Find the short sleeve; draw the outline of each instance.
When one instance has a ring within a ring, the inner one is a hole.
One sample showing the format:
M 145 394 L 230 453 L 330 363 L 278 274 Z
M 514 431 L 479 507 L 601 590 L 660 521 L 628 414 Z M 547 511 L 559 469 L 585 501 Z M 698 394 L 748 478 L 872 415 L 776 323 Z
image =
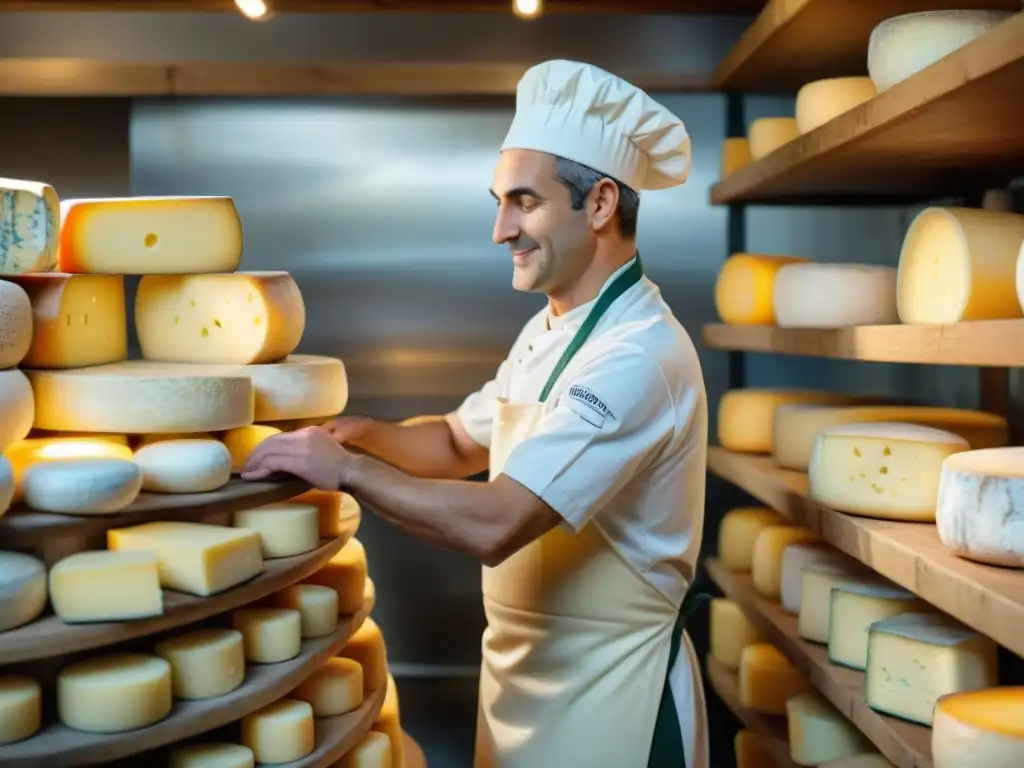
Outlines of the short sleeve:
M 532 436 L 516 447 L 506 462 L 503 473 L 525 486 L 562 516 L 574 530 L 579 531 L 628 483 L 675 434 L 677 419 L 668 386 L 660 369 L 644 351 L 631 345 L 604 354 L 575 373 L 561 390 L 554 408 L 541 418 Z
M 467 397 L 455 412 L 457 417 L 469 436 L 477 443 L 486 448 L 490 447 L 492 429 L 496 408 L 497 397 L 507 397 L 510 362 L 506 359 L 499 367 L 494 377 L 481 388 Z

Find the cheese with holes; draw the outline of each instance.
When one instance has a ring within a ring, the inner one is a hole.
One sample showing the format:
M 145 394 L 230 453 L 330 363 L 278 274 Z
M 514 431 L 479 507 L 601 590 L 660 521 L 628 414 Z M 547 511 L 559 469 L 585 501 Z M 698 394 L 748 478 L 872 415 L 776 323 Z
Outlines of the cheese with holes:
M 997 646 L 992 640 L 949 617 L 938 613 L 905 613 L 874 623 L 869 630 L 866 676 L 866 699 L 869 706 L 879 712 L 930 726 L 936 701 L 946 694 L 973 690 L 997 685 Z
M 343 492 L 313 489 L 292 499 L 291 503 L 302 504 L 311 504 L 317 507 L 319 520 L 319 535 L 323 538 L 335 538 L 347 532 L 351 528 L 353 521 L 358 521 L 361 511 L 358 502 L 350 495 Z
M 65 666 L 57 677 L 57 706 L 59 719 L 65 726 L 89 733 L 108 734 L 136 730 L 161 721 L 172 712 L 172 679 L 170 663 L 154 655 L 137 653 L 115 653 L 94 657 Z
M 767 715 L 786 715 L 786 700 L 794 696 L 813 691 L 812 686 L 803 674 L 799 672 L 779 650 L 769 643 L 747 645 L 742 651 L 739 672 L 739 696 L 741 706 Z
M 817 693 L 807 693 L 790 698 L 786 704 L 786 712 L 791 760 L 798 766 L 817 766 L 828 761 L 871 752 L 871 742 L 858 730 L 856 726 Z
M 889 405 L 834 406 L 815 404 L 792 404 L 777 407 L 774 412 L 772 431 L 772 456 L 781 468 L 806 472 L 816 437 L 823 431 L 832 427 L 861 422 L 901 422 L 918 424 L 948 431 L 961 436 L 975 449 L 1005 446 L 1009 441 L 1008 423 L 1004 417 L 979 411 L 941 407 Z
M 819 434 L 815 442 L 808 468 L 810 496 L 822 504 L 842 512 L 898 521 L 934 522 L 941 468 L 946 456 L 970 449 L 966 440 L 950 432 L 912 424 L 880 422 L 852 424 L 831 428 Z
M 15 488 L 14 501 L 23 501 L 23 477 L 28 468 L 38 463 L 65 460 L 96 459 L 109 459 L 131 461 L 133 457 L 132 451 L 127 445 L 100 438 L 71 437 L 67 438 L 31 438 L 14 442 L 3 449 L 3 455 L 12 467 Z
M 816 129 L 873 98 L 878 94 L 872 79 L 865 76 L 854 76 L 823 79 L 807 83 L 798 90 L 795 105 L 795 115 L 798 131 L 804 134 Z
M 305 309 L 301 293 L 293 278 L 287 272 L 238 272 L 227 274 L 181 275 L 147 275 L 140 280 L 135 302 L 135 325 L 143 357 L 150 360 L 188 363 L 255 364 L 280 360 L 288 356 L 300 342 L 305 325 Z
M 77 515 L 100 515 L 111 514 L 124 510 L 134 502 L 141 490 L 142 477 L 138 466 L 132 461 L 116 458 L 85 458 L 34 463 L 27 468 L 22 479 L 22 487 L 25 504 L 34 510 Z
M 788 264 L 809 261 L 805 258 L 773 255 L 738 253 L 727 258 L 718 275 L 715 287 L 715 306 L 723 323 L 745 325 L 771 325 L 775 323 L 773 304 L 774 286 L 776 275 L 781 267 Z
M 122 275 L 75 275 L 63 273 L 26 274 L 12 279 L 26 291 L 31 300 L 33 338 L 21 366 L 27 368 L 61 369 L 85 367 L 125 361 L 128 356 L 125 299 Z
M 168 768 L 254 768 L 255 760 L 252 750 L 244 745 L 214 742 L 190 744 L 177 744 L 171 748 L 168 759 Z
M 800 614 L 802 599 L 803 571 L 806 567 L 820 563 L 831 564 L 852 564 L 852 559 L 822 541 L 805 541 L 792 543 L 786 546 L 782 553 L 780 601 L 784 610 L 793 614 Z
M 262 764 L 288 763 L 298 760 L 312 753 L 315 745 L 314 718 L 311 706 L 306 702 L 288 698 L 283 698 L 244 717 L 241 724 L 242 743 L 253 751 L 256 762 Z
M 317 508 L 312 505 L 290 504 L 275 504 L 238 511 L 233 514 L 233 526 L 254 531 L 259 534 L 264 558 L 276 558 L 293 556 L 314 550 L 319 546 L 319 520 Z
M 852 404 L 863 401 L 863 397 L 822 391 L 793 389 L 736 389 L 726 391 L 721 397 L 718 408 L 717 427 L 718 444 L 727 450 L 746 453 L 769 453 L 771 448 L 773 412 L 777 406 L 790 403 Z
M 719 528 L 718 541 L 718 556 L 728 570 L 736 572 L 749 572 L 752 567 L 755 543 L 761 531 L 768 526 L 786 524 L 786 519 L 776 511 L 766 507 L 744 507 L 730 510 L 723 518 Z
M 0 369 L 7 369 L 21 364 L 28 353 L 33 341 L 33 327 L 32 304 L 26 292 L 18 284 L 0 279 Z
M 48 589 L 46 568 L 42 561 L 33 556 L 18 552 L 0 550 L 0 631 L 10 630 L 31 622 L 41 615 L 47 604 Z
M 359 663 L 349 658 L 332 657 L 327 660 L 322 667 L 304 680 L 290 695 L 311 705 L 315 717 L 333 717 L 353 711 L 361 706 L 364 698 L 364 687 L 362 669 Z
M 768 117 L 755 120 L 749 125 L 748 134 L 751 155 L 753 160 L 759 160 L 798 137 L 799 132 L 795 118 L 787 117 Z
M 381 689 L 387 684 L 388 668 L 385 640 L 380 628 L 372 618 L 366 618 L 360 627 L 353 635 L 338 656 L 354 659 L 359 662 L 363 670 L 364 687 L 367 692 Z
M 867 661 L 868 637 L 870 626 L 876 622 L 902 613 L 927 612 L 931 610 L 930 606 L 911 592 L 879 576 L 852 578 L 837 583 L 831 593 L 828 647 L 829 660 L 835 664 L 864 671 Z
M 153 443 L 139 449 L 133 457 L 142 474 L 142 490 L 157 493 L 202 493 L 214 491 L 227 484 L 231 476 L 231 455 L 223 443 L 212 439 L 178 439 Z
M 157 558 L 153 553 L 142 551 L 127 552 L 81 551 L 63 558 L 52 567 L 49 574 L 49 597 L 55 614 L 65 623 L 72 623 L 131 620 L 163 615 L 163 602 L 159 579 Z
M 387 689 L 384 701 L 378 717 L 372 726 L 372 730 L 386 734 L 391 744 L 392 762 L 390 768 L 404 768 L 404 736 L 401 725 L 399 699 L 396 681 L 392 675 L 388 673 Z
M 169 433 L 222 431 L 253 423 L 254 395 L 251 380 L 241 375 L 210 374 L 205 366 L 190 366 L 187 370 L 145 361 L 129 361 L 75 370 L 53 371 L 32 370 L 27 372 L 35 396 L 35 426 L 40 429 L 124 433 Z
M 20 675 L 0 675 L 0 745 L 11 744 L 31 737 L 39 731 L 42 723 L 42 697 L 41 686 L 36 680 Z
M 352 538 L 320 569 L 305 579 L 305 583 L 316 584 L 332 588 L 339 594 L 338 609 L 341 615 L 355 614 L 363 605 L 365 583 L 367 576 L 367 565 L 365 549 L 358 539 Z
M 939 484 L 936 517 L 938 535 L 943 544 L 959 556 L 980 562 L 1007 567 L 1024 568 L 1024 447 L 1006 447 L 963 452 L 951 455 L 943 462 Z
M 376 731 L 368 731 L 353 748 L 346 753 L 336 765 L 335 768 L 392 768 L 394 761 L 394 754 L 392 748 L 391 741 L 387 735 Z
M 977 765 L 987 768 L 1020 768 L 1024 763 L 1024 686 L 1007 686 L 949 694 L 937 700 L 932 728 L 932 760 L 935 768 L 964 768 L 964 766 Z
M 241 471 L 254 448 L 267 438 L 280 433 L 280 430 L 273 427 L 262 425 L 250 425 L 233 429 L 226 432 L 223 437 L 223 443 L 229 452 L 232 470 L 236 472 Z
M 0 450 L 4 450 L 14 442 L 24 439 L 32 428 L 36 413 L 35 399 L 32 386 L 24 373 L 16 368 L 0 371 L 0 413 L 3 417 L 0 421 Z
M 743 168 L 752 161 L 749 140 L 744 137 L 730 137 L 723 140 L 720 172 L 723 179 L 733 173 Z
M 0 275 L 15 275 L 30 272 L 43 272 L 52 270 L 56 267 L 60 219 L 60 200 L 54 188 L 46 183 L 0 178 Z
M 179 699 L 194 700 L 208 699 L 226 694 L 242 685 L 245 677 L 245 657 L 242 633 L 234 629 L 212 628 L 201 628 L 161 641 L 155 645 L 154 652 L 169 663 L 172 669 L 173 694 Z
M 734 745 L 736 764 L 736 768 L 776 768 L 776 764 L 771 754 L 758 735 L 748 730 L 739 730 L 734 740 Z
M 869 39 L 867 58 L 867 70 L 878 91 L 882 92 L 928 67 L 975 39 L 1011 16 L 1012 12 L 1004 11 L 970 9 L 966 10 L 938 10 L 898 15 L 884 20 L 873 29 Z
M 710 648 L 712 656 L 723 666 L 730 670 L 738 669 L 742 651 L 746 646 L 764 641 L 762 635 L 749 621 L 739 606 L 731 600 L 724 598 L 713 598 L 710 605 Z
M 146 523 L 129 527 L 107 530 L 107 541 L 109 550 L 151 550 L 158 556 L 161 586 L 204 597 L 212 595 L 238 585 L 259 574 L 263 569 L 259 534 L 249 530 L 198 523 L 168 521 Z
M 808 263 L 783 265 L 776 276 L 773 294 L 773 309 L 777 326 L 785 328 L 816 328 L 823 329 L 865 325 L 895 324 L 899 322 L 896 305 L 896 268 L 861 264 L 840 264 Z
M 1024 236 L 1024 215 L 958 207 L 929 207 L 915 217 L 904 238 L 899 259 L 897 283 L 897 299 L 900 322 L 907 324 L 949 324 L 974 320 L 1019 318 L 1023 315 L 1017 289 L 1017 269 L 1018 255 Z
M 785 549 L 791 544 L 818 540 L 818 536 L 808 529 L 794 525 L 768 526 L 761 531 L 755 543 L 751 573 L 754 586 L 762 596 L 777 600 L 781 592 L 782 560 Z
M 243 241 L 241 222 L 231 197 L 153 197 L 137 196 L 124 198 L 67 199 L 60 202 L 61 218 L 58 261 L 60 271 L 74 273 L 140 275 L 213 273 L 232 272 L 240 265 Z
M 301 622 L 301 633 L 303 638 L 314 638 L 332 634 L 337 629 L 338 617 L 338 595 L 332 588 L 309 584 L 297 584 L 285 588 L 274 595 L 274 602 L 278 607 L 292 609 L 300 612 Z
M 802 572 L 801 605 L 798 622 L 798 632 L 804 639 L 823 644 L 828 643 L 831 614 L 831 592 L 837 585 L 849 579 L 866 576 L 869 572 L 859 563 L 851 559 L 847 561 L 828 563 L 816 563 L 803 567 Z
M 243 636 L 246 661 L 258 663 L 275 663 L 295 658 L 299 654 L 301 647 L 301 616 L 299 611 L 290 609 L 257 607 L 237 609 L 232 614 L 233 625 Z

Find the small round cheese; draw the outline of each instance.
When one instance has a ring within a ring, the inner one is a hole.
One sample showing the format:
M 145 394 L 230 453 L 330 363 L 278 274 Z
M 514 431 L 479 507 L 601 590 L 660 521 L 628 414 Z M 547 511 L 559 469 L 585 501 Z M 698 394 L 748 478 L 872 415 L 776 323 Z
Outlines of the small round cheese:
M 774 284 L 777 273 L 783 265 L 809 261 L 805 258 L 760 254 L 736 253 L 727 258 L 718 275 L 715 287 L 715 305 L 722 322 L 729 324 L 752 325 L 772 325 L 775 321 L 773 305 Z
M 142 489 L 149 492 L 162 493 L 200 493 L 214 491 L 227 484 L 231 476 L 232 462 L 230 453 L 223 443 L 212 439 L 176 439 L 151 443 L 139 449 L 133 457 L 142 474 Z
M 116 733 L 139 729 L 160 721 L 170 714 L 172 707 L 172 675 L 170 663 L 154 655 L 134 653 L 116 653 L 92 658 L 69 665 L 59 672 L 57 683 L 57 706 L 60 721 L 68 727 L 91 733 Z
M 299 655 L 301 648 L 301 616 L 298 610 L 276 608 L 258 607 L 237 609 L 232 616 L 233 626 L 242 633 L 246 660 L 257 663 L 275 663 L 295 658 Z
M 752 160 L 749 141 L 746 137 L 730 137 L 723 140 L 721 162 L 721 178 L 724 178 L 748 165 Z
M 976 765 L 986 768 L 1020 768 L 1024 763 L 1024 686 L 1003 686 L 944 695 L 936 702 L 932 731 L 931 749 L 934 768 L 963 768 Z
M 796 97 L 795 114 L 798 129 L 801 134 L 808 133 L 876 96 L 877 90 L 869 77 L 857 76 L 824 79 L 808 83 L 799 89 Z
M 33 339 L 33 316 L 32 305 L 28 295 L 22 287 L 7 280 L 1 280 L 0 285 L 0 369 L 10 369 L 18 365 L 27 355 Z
M 383 634 L 380 628 L 372 618 L 366 618 L 360 627 L 353 635 L 338 656 L 353 659 L 361 664 L 363 672 L 364 685 L 366 692 L 380 689 L 387 685 L 388 670 L 386 646 Z
M 224 434 L 223 441 L 231 457 L 232 469 L 237 472 L 242 470 L 251 452 L 265 439 L 276 434 L 280 434 L 281 430 L 274 427 L 263 425 L 249 425 L 229 430 Z
M 836 328 L 863 325 L 882 325 L 898 323 L 896 296 L 897 270 L 893 267 L 856 264 L 805 263 L 783 265 L 776 275 L 773 294 L 773 309 L 777 325 L 784 328 Z
M 315 717 L 330 717 L 344 714 L 355 710 L 362 704 L 364 697 L 364 687 L 362 666 L 351 658 L 333 657 L 327 660 L 322 668 L 310 676 L 293 691 L 291 697 L 310 703 Z
M 37 558 L 20 552 L 0 551 L 0 631 L 5 631 L 27 624 L 40 616 L 46 606 L 48 594 L 47 572 L 44 563 Z
M 233 518 L 234 527 L 255 531 L 260 535 L 263 557 L 268 559 L 294 556 L 317 549 L 320 543 L 319 532 L 319 512 L 316 506 L 299 504 L 275 504 L 235 512 Z
M 328 587 L 310 584 L 296 584 L 277 592 L 272 598 L 278 607 L 296 610 L 301 614 L 302 638 L 312 638 L 325 636 L 334 632 L 337 628 L 338 616 L 338 592 Z
M 11 675 L 0 675 L 0 745 L 8 744 L 28 739 L 40 730 L 42 719 L 42 696 L 41 687 L 38 682 L 28 677 Z
M 315 733 L 312 707 L 307 702 L 284 698 L 242 718 L 242 744 L 252 749 L 256 762 L 274 764 L 296 761 L 312 753 L 315 746 Z
M 388 735 L 377 731 L 369 731 L 342 759 L 339 764 L 343 768 L 392 768 L 394 761 L 393 751 L 391 741 Z
M 109 514 L 123 510 L 136 499 L 141 489 L 142 479 L 139 468 L 134 462 L 120 459 L 74 459 L 33 464 L 26 471 L 22 481 L 26 505 L 35 510 L 80 515 Z
M 171 663 L 174 695 L 178 698 L 193 700 L 214 698 L 235 690 L 243 683 L 245 676 L 245 659 L 242 633 L 234 629 L 203 628 L 157 643 L 154 649 L 156 654 Z
M 755 120 L 749 126 L 748 133 L 751 155 L 754 160 L 759 160 L 798 137 L 799 132 L 795 118 L 787 117 L 768 117 Z
M 803 542 L 817 541 L 819 537 L 808 529 L 793 525 L 766 526 L 758 535 L 753 552 L 751 574 L 754 585 L 758 592 L 764 596 L 773 599 L 778 599 L 781 593 L 783 562 L 783 556 L 786 548 L 792 544 Z
M 213 742 L 191 744 L 180 744 L 172 747 L 169 755 L 168 764 L 169 768 L 254 768 L 255 764 L 254 754 L 250 748 L 237 744 Z

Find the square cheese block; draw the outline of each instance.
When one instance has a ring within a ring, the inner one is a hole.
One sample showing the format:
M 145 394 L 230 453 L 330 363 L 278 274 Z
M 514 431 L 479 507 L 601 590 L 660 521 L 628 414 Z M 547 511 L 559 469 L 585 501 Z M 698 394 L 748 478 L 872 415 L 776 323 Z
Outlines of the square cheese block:
M 287 272 L 238 272 L 229 274 L 183 275 L 146 275 L 139 283 L 135 301 L 135 325 L 143 358 L 164 362 L 242 364 L 266 363 L 283 359 L 293 352 L 301 339 L 305 324 L 305 307 L 298 286 Z
M 255 760 L 252 750 L 243 745 L 227 743 L 208 742 L 191 744 L 179 744 L 172 747 L 168 759 L 168 768 L 254 768 Z
M 172 637 L 157 643 L 154 648 L 155 654 L 171 663 L 173 691 L 176 698 L 189 700 L 209 699 L 227 694 L 241 686 L 245 678 L 245 659 L 242 633 L 234 629 L 214 628 L 201 628 Z
M 754 586 L 761 595 L 771 599 L 778 599 L 781 593 L 782 565 L 783 554 L 786 548 L 792 544 L 818 540 L 818 536 L 808 529 L 793 525 L 768 526 L 760 532 L 755 543 L 751 572 Z
M 773 757 L 758 735 L 748 730 L 740 730 L 736 735 L 734 742 L 736 768 L 777 768 Z
M 273 764 L 297 761 L 313 752 L 315 745 L 314 717 L 311 706 L 306 702 L 288 698 L 283 698 L 244 717 L 241 724 L 242 743 L 252 750 L 256 762 Z
M 137 730 L 161 721 L 171 713 L 173 700 L 171 666 L 167 661 L 154 655 L 137 653 L 113 653 L 90 658 L 67 665 L 58 673 L 56 694 L 58 717 L 63 724 L 76 730 L 97 734 L 111 734 Z
M 931 609 L 929 605 L 911 592 L 881 577 L 851 579 L 838 583 L 831 591 L 828 650 L 829 659 L 832 663 L 860 670 L 866 668 L 869 628 L 876 622 L 902 613 L 927 612 Z
M 163 587 L 202 596 L 209 596 L 241 584 L 262 572 L 263 564 L 259 534 L 253 531 L 222 526 L 183 522 L 153 522 L 130 527 L 108 530 L 107 538 L 109 550 L 147 550 L 155 553 L 159 561 L 160 582 Z
M 804 639 L 823 644 L 828 643 L 831 611 L 831 591 L 839 584 L 855 576 L 868 577 L 871 572 L 853 560 L 849 562 L 831 563 L 816 563 L 802 568 L 801 605 L 798 622 L 798 632 Z
M 53 270 L 56 266 L 58 241 L 60 226 L 60 200 L 52 185 L 40 182 L 0 178 L 0 275 L 15 275 L 30 272 L 44 272 Z
M 362 666 L 365 692 L 376 691 L 387 685 L 388 677 L 388 667 L 385 641 L 380 628 L 372 618 L 366 618 L 360 627 L 353 635 L 338 656 L 353 659 Z
M 880 422 L 848 424 L 823 431 L 816 438 L 808 470 L 810 495 L 815 501 L 842 512 L 897 521 L 934 522 L 941 468 L 946 457 L 969 449 L 968 442 L 954 433 L 914 424 Z
M 30 738 L 39 731 L 42 723 L 42 693 L 40 684 L 34 679 L 19 675 L 0 675 L 0 745 L 10 744 Z
M 817 693 L 807 693 L 790 698 L 786 704 L 786 709 L 791 759 L 798 766 L 816 766 L 824 762 L 874 751 L 871 743 L 850 721 Z
M 735 572 L 751 572 L 755 542 L 762 529 L 771 525 L 783 525 L 787 522 L 781 514 L 766 507 L 745 507 L 733 509 L 725 514 L 719 527 L 718 544 L 718 555 L 728 570 Z
M 979 765 L 985 768 L 1018 768 L 1024 765 L 1024 686 L 1003 686 L 946 695 L 937 700 L 932 727 L 932 757 L 934 768 L 960 768 L 964 766 Z
M 392 768 L 394 758 L 389 737 L 385 734 L 370 730 L 359 742 L 336 763 L 335 768 Z
M 338 593 L 338 610 L 341 615 L 350 615 L 356 613 L 363 605 L 367 575 L 367 565 L 365 549 L 358 539 L 352 538 L 320 569 L 306 578 L 304 583 L 330 587 Z
M 875 623 L 870 627 L 866 673 L 866 699 L 869 706 L 879 712 L 931 726 L 936 701 L 946 694 L 990 687 L 997 684 L 997 647 L 992 640 L 947 616 L 940 614 L 904 613 Z
M 811 684 L 778 649 L 768 643 L 747 645 L 742 651 L 739 672 L 739 694 L 741 706 L 767 715 L 785 715 L 788 698 L 813 691 Z
M 748 620 L 740 607 L 734 602 L 725 598 L 713 598 L 710 607 L 710 648 L 713 657 L 726 668 L 732 670 L 738 669 L 742 651 L 747 645 L 762 642 L 762 635 Z
M 364 688 L 362 668 L 358 662 L 348 658 L 332 657 L 327 660 L 321 668 L 308 677 L 291 693 L 291 697 L 307 702 L 312 706 L 315 717 L 332 717 L 354 711 L 360 707 L 364 699 Z
M 30 298 L 33 316 L 33 340 L 21 366 L 28 368 L 61 369 L 86 367 L 119 362 L 127 359 L 127 328 L 123 277 L 119 275 L 75 275 L 63 273 L 42 273 L 10 278 L 24 289 Z
M 799 615 L 801 609 L 802 599 L 803 569 L 809 566 L 821 563 L 828 564 L 852 565 L 853 560 L 824 542 L 818 541 L 806 541 L 787 545 L 783 551 L 781 573 L 781 603 L 784 610 L 790 613 Z
M 241 222 L 231 197 L 152 197 L 138 196 L 121 198 L 69 199 L 60 202 L 61 217 L 58 262 L 60 271 L 74 273 L 137 275 L 234 272 L 241 260 L 243 240 Z
M 233 516 L 233 523 L 235 527 L 254 531 L 259 535 L 264 559 L 296 556 L 316 549 L 320 546 L 319 531 L 319 517 L 317 508 L 312 505 L 290 504 L 273 504 L 260 507 L 237 511 Z
M 57 562 L 49 571 L 49 597 L 55 614 L 65 623 L 75 623 L 130 620 L 163 615 L 163 601 L 159 578 L 157 555 L 146 551 L 82 551 L 68 556 Z

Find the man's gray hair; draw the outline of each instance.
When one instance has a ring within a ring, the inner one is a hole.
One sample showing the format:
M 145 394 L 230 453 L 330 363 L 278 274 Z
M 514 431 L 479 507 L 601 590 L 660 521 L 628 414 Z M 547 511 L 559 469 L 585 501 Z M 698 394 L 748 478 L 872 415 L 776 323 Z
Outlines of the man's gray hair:
M 615 179 L 580 163 L 556 156 L 555 174 L 558 181 L 569 189 L 573 210 L 582 210 L 587 195 L 600 180 L 608 178 L 615 182 L 619 193 L 619 198 L 617 210 L 620 232 L 624 237 L 631 238 L 636 236 L 639 202 L 639 193 Z

